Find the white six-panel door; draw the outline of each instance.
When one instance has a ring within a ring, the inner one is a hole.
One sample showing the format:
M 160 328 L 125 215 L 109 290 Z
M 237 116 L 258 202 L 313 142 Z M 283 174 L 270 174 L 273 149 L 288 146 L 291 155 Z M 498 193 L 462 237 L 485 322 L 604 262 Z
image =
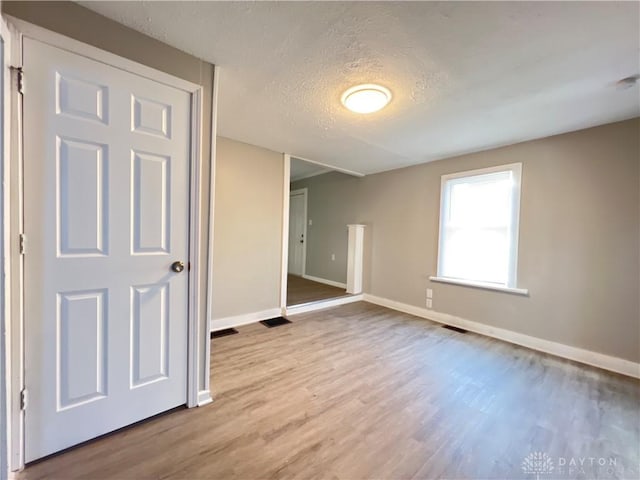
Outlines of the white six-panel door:
M 27 242 L 25 257 L 25 383 L 30 399 L 25 414 L 25 449 L 28 462 L 185 403 L 186 399 L 188 274 L 171 270 L 172 263 L 188 260 L 190 97 L 189 93 L 25 37 L 23 59 L 26 82 L 24 98 L 24 223 Z

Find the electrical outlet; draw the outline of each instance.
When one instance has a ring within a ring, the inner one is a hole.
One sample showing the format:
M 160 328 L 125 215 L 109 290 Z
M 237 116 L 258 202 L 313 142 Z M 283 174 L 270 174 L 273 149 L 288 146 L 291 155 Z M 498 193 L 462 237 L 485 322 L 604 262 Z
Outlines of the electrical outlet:
M 334 253 L 332 254 L 331 255 L 331 260 L 334 261 L 336 260 L 336 257 Z
M 429 298 L 427 299 L 426 300 L 426 306 L 428 309 L 432 309 L 432 300 L 433 299 Z
M 433 297 L 433 290 L 429 288 L 427 288 L 426 291 L 426 297 L 430 299 L 434 298 Z
M 311 226 L 312 226 L 312 219 L 309 219 L 308 221 L 308 225 Z

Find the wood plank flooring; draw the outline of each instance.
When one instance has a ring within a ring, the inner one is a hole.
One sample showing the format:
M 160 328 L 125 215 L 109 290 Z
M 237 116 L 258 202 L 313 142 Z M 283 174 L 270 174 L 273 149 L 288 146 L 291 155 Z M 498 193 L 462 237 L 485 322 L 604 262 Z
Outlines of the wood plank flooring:
M 215 397 L 213 405 L 166 414 L 29 466 L 19 479 L 61 478 L 68 479 L 284 479 L 293 478 L 342 479 L 479 478 L 536 479 L 536 475 L 523 471 L 522 460 L 534 451 L 549 456 L 553 470 L 539 475 L 540 479 L 638 478 L 640 454 L 640 382 L 477 335 L 453 332 L 428 321 L 361 302 L 292 317 L 292 324 L 270 329 L 257 324 L 239 328 L 239 334 L 213 340 L 211 381 Z
M 309 280 L 299 276 L 293 275 L 288 275 L 287 286 L 287 306 L 299 305 L 304 303 L 340 297 L 346 295 L 346 290 L 341 288 L 332 286 Z

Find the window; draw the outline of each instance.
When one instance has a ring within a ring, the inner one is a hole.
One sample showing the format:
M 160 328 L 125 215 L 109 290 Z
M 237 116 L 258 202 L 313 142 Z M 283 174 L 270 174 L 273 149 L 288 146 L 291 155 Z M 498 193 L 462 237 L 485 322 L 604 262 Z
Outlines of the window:
M 516 288 L 516 282 L 521 163 L 513 164 L 441 176 L 440 230 L 437 278 L 431 276 L 431 280 L 470 285 L 522 293 L 527 291 Z

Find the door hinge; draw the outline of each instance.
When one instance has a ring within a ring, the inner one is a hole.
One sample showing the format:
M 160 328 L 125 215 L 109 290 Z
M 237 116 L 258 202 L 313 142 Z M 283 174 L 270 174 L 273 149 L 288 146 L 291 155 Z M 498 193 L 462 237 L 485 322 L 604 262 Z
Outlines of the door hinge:
M 26 235 L 24 234 L 20 234 L 19 237 L 19 251 L 21 255 L 24 255 L 26 252 L 26 240 L 27 242 Z
M 24 75 L 23 68 L 21 67 L 13 67 L 12 65 L 11 70 L 16 71 L 16 75 L 17 89 L 20 94 L 24 94 Z
M 26 410 L 28 402 L 28 392 L 26 388 L 20 392 L 20 410 L 22 411 Z

